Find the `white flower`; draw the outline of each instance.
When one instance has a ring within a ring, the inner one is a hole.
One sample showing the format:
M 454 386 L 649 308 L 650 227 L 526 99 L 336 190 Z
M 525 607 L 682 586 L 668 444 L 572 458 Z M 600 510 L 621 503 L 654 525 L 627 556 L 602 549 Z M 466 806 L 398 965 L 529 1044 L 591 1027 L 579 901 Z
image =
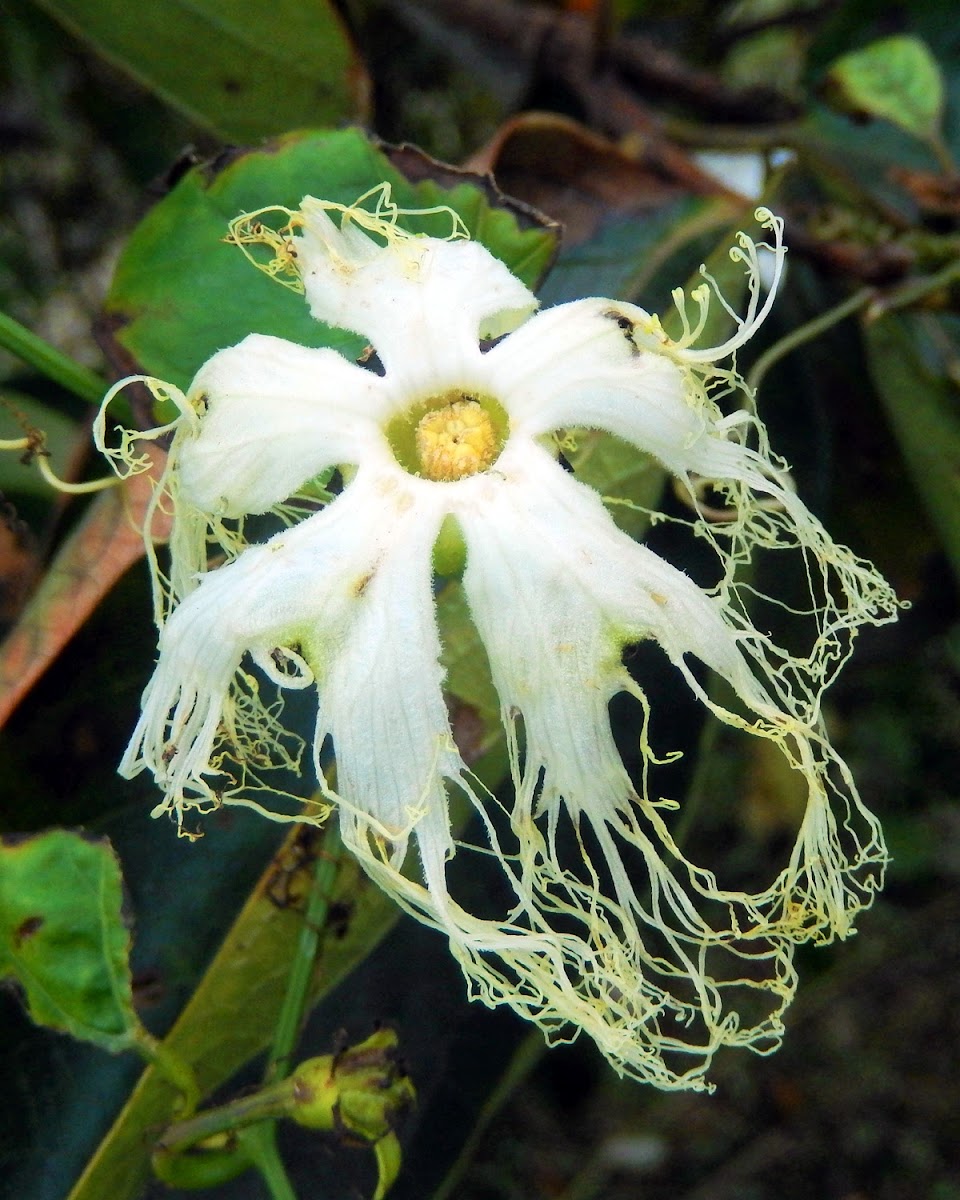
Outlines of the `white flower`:
M 742 235 L 734 256 L 745 264 L 750 294 L 747 316 L 724 346 L 695 348 L 714 290 L 710 281 L 693 294 L 702 319 L 692 329 L 677 295 L 686 335 L 673 342 L 654 317 L 632 304 L 587 298 L 537 314 L 534 295 L 456 223 L 446 239 L 405 234 L 384 184 L 375 211 L 306 199 L 279 233 L 254 214 L 234 222 L 232 236 L 268 272 L 304 293 L 315 318 L 369 338 L 383 374 L 334 353 L 256 334 L 213 355 L 184 394 L 153 379 L 148 386 L 177 403 L 182 416 L 162 430 L 128 434 L 113 455 L 118 472 L 137 470 L 136 437 L 174 434 L 156 504 L 174 511 L 169 578 L 154 563 L 161 653 L 120 771 L 128 777 L 149 769 L 164 792 L 157 813 L 258 803 L 265 768 L 297 766 L 298 740 L 283 728 L 280 697 L 287 689 L 315 686 L 319 698 L 312 762 L 324 799 L 338 807 L 343 839 L 370 875 L 408 911 L 446 934 L 474 995 L 489 1005 L 507 1003 L 560 1041 L 586 1030 L 618 1070 L 665 1087 L 700 1087 L 712 1054 L 722 1044 L 774 1049 L 794 986 L 793 944 L 845 935 L 880 883 L 885 856 L 880 831 L 822 730 L 820 697 L 847 654 L 857 625 L 891 620 L 897 601 L 874 569 L 834 542 L 794 494 L 783 464 L 769 453 L 762 424 L 746 407 L 723 415 L 718 401 L 744 387 L 727 360 L 767 315 L 773 293 L 760 309 L 756 246 Z M 646 696 L 621 663 L 625 645 L 654 640 L 687 688 L 722 721 L 776 744 L 805 782 L 807 811 L 790 861 L 759 894 L 728 890 L 684 857 L 666 822 L 671 804 L 646 786 L 653 763 Z M 552 433 L 574 427 L 609 431 L 657 459 L 673 475 L 720 567 L 709 591 L 617 528 L 600 497 L 561 467 Z M 432 555 L 464 562 L 463 587 L 500 696 L 514 795 L 505 807 L 483 791 L 463 760 L 450 730 L 434 603 Z M 756 548 L 800 557 L 810 586 L 814 644 L 803 654 L 781 648 L 749 618 L 756 594 L 742 569 Z M 496 915 L 476 916 L 449 893 L 449 860 L 473 852 L 495 857 L 505 877 Z M 612 739 L 607 705 L 619 691 L 637 697 L 643 771 L 631 781 Z M 487 840 L 473 849 L 454 839 L 447 805 L 456 794 L 479 814 Z M 782 266 L 781 222 L 759 209 L 778 267 Z M 320 753 L 329 742 L 336 754 L 336 789 L 327 782 Z M 341 468 L 343 491 L 321 504 L 331 468 Z M 258 534 L 253 514 L 270 514 L 278 531 Z M 707 689 L 699 663 L 726 684 Z M 227 560 L 208 570 L 211 545 Z

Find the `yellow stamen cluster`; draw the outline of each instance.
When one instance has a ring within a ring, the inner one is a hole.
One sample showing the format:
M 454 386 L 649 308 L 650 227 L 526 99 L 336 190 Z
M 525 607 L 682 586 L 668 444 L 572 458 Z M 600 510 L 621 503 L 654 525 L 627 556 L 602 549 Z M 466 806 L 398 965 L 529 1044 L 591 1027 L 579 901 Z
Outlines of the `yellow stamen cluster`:
M 491 418 L 476 400 L 465 397 L 425 414 L 417 425 L 415 439 L 421 473 L 426 478 L 436 481 L 452 481 L 481 472 L 492 464 L 498 449 L 498 439 Z

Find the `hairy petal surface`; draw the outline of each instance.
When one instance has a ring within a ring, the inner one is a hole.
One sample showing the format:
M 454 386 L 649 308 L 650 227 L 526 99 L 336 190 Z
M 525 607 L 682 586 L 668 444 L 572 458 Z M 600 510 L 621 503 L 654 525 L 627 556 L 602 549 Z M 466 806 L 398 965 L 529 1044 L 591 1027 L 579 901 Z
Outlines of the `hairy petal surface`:
M 305 687 L 316 681 L 321 689 L 321 721 L 317 736 L 346 727 L 342 712 L 353 714 L 363 705 L 369 715 L 383 698 L 377 676 L 391 668 L 391 654 L 413 655 L 429 680 L 428 655 L 439 653 L 430 594 L 429 548 L 441 514 L 425 514 L 398 484 L 403 475 L 361 470 L 347 491 L 325 509 L 260 546 L 250 546 L 237 559 L 202 577 L 195 589 L 175 609 L 161 632 L 159 664 L 145 693 L 141 718 L 120 767 L 127 776 L 149 768 L 166 794 L 159 811 L 209 807 L 219 802 L 240 803 L 246 775 L 295 762 L 281 735 L 278 707 L 263 698 L 263 674 L 280 690 Z M 410 796 L 411 771 L 418 771 L 421 784 L 429 775 L 419 762 L 404 775 L 404 759 L 423 752 L 422 742 L 410 748 L 403 728 L 392 726 L 379 754 L 370 754 L 370 727 L 359 728 L 345 738 L 343 769 L 369 805 L 373 816 L 387 823 L 416 803 Z M 408 646 L 368 643 L 364 623 L 384 610 L 362 596 L 380 570 L 390 577 L 390 564 L 416 574 L 423 591 L 415 610 L 428 615 L 420 643 Z M 433 682 L 422 685 L 431 702 L 414 720 L 439 722 L 432 744 L 448 733 L 439 687 L 439 668 L 434 665 Z M 363 738 L 362 760 L 377 777 L 364 787 L 349 751 Z M 419 555 L 402 535 L 411 528 L 417 531 Z M 228 773 L 231 760 L 242 768 L 239 780 Z M 347 676 L 353 683 L 334 692 Z M 403 702 L 397 694 L 393 716 Z
M 411 236 L 383 224 L 384 245 L 346 219 L 339 229 L 319 202 L 307 196 L 301 204 L 302 229 L 297 241 L 297 262 L 312 315 L 331 324 L 369 338 L 394 385 L 413 392 L 430 391 L 438 379 L 447 387 L 475 366 L 481 338 L 497 336 L 519 325 L 538 305 L 532 293 L 480 244 L 461 238 L 450 240 Z
M 317 624 L 304 643 L 306 657 L 315 667 L 320 697 L 315 746 L 318 753 L 327 737 L 331 738 L 337 761 L 337 797 L 346 841 L 355 848 L 369 839 L 392 863 L 403 862 L 410 833 L 434 846 L 443 858 L 452 848 L 448 828 L 444 780 L 458 781 L 465 767 L 452 739 L 442 687 L 443 674 L 433 598 L 431 553 L 443 516 L 442 494 L 419 481 L 399 474 L 379 479 L 372 489 L 366 519 L 384 527 L 378 536 L 381 549 L 362 576 L 354 580 L 349 623 L 340 628 Z M 351 495 L 361 478 L 350 485 Z
M 193 507 L 215 515 L 232 517 L 268 511 L 330 465 L 355 464 L 376 454 L 384 442 L 378 425 L 390 408 L 390 383 L 350 362 L 334 351 L 300 346 L 276 337 L 252 334 L 238 344 L 217 353 L 197 372 L 187 400 L 204 414 L 198 428 L 182 435 L 177 450 L 181 496 Z
M 500 397 L 511 418 L 511 427 L 520 435 L 533 438 L 560 428 L 575 426 L 607 430 L 638 446 L 679 477 L 699 469 L 710 439 L 727 438 L 717 430 L 712 406 L 685 388 L 683 370 L 668 356 L 645 348 L 633 331 L 640 318 L 626 315 L 627 309 L 650 320 L 639 308 L 602 299 L 586 299 L 561 305 L 537 314 L 487 354 L 491 390 Z
M 718 594 L 732 615 L 749 629 L 751 642 L 760 638 L 747 613 L 753 596 L 737 577 L 759 552 L 800 552 L 805 562 L 809 594 L 808 612 L 816 627 L 809 653 L 790 657 L 768 642 L 757 652 L 771 663 L 780 655 L 777 678 L 772 681 L 778 703 L 804 723 L 817 720 L 821 695 L 851 651 L 852 635 L 861 624 L 882 624 L 896 618 L 900 602 L 873 566 L 834 541 L 796 494 L 785 464 L 770 452 L 765 428 L 756 416 L 744 409 L 725 416 L 711 397 L 745 388 L 735 372 L 686 361 L 687 352 L 668 342 L 651 316 L 633 305 L 594 299 L 574 302 L 537 315 L 488 354 L 492 387 L 499 389 L 517 435 L 534 437 L 568 426 L 600 429 L 622 438 L 659 461 L 682 483 L 692 511 L 691 524 L 715 549 L 723 572 Z

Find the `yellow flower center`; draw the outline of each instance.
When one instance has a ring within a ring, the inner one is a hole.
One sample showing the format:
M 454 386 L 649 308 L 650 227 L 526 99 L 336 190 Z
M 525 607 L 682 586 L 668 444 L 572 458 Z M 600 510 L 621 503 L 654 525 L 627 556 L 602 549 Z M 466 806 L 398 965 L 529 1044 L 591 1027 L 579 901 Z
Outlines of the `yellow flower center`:
M 451 481 L 482 472 L 492 463 L 499 448 L 497 435 L 491 418 L 477 400 L 465 397 L 445 406 L 426 413 L 417 424 L 415 435 L 416 448 L 422 475 L 428 479 L 438 481 Z
M 452 482 L 486 471 L 496 461 L 507 439 L 509 428 L 509 417 L 497 400 L 489 395 L 453 388 L 414 403 L 391 420 L 384 431 L 399 464 L 413 475 L 435 482 Z

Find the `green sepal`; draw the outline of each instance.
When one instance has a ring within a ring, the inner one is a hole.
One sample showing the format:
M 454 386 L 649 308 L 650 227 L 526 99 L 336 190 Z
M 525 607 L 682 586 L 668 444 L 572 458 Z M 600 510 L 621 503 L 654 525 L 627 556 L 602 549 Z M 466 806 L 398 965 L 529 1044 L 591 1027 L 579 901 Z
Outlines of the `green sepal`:
M 456 579 L 460 577 L 466 564 L 466 546 L 459 523 L 453 515 L 449 514 L 443 520 L 432 552 L 432 566 L 435 574 L 442 577 Z

